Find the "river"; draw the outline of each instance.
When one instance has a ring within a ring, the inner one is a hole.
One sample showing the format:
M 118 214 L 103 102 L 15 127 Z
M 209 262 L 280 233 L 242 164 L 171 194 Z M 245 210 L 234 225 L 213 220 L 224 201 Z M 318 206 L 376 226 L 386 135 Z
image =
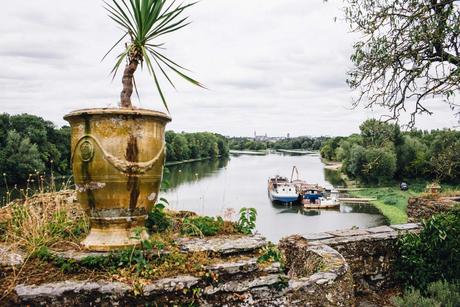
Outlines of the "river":
M 252 207 L 257 209 L 257 231 L 265 236 L 270 240 L 276 242 L 286 235 L 328 231 L 353 227 L 366 228 L 385 224 L 385 219 L 372 205 L 341 205 L 340 210 L 304 210 L 299 206 L 291 206 L 275 205 L 269 200 L 267 192 L 267 181 L 269 177 L 278 174 L 283 176 L 290 177 L 292 168 L 295 164 L 299 170 L 301 179 L 328 187 L 338 183 L 339 178 L 332 172 L 325 170 L 323 165 L 318 155 L 272 154 L 264 156 L 255 156 L 247 155 L 233 156 L 229 159 L 211 160 L 169 166 L 169 187 L 166 191 L 162 192 L 162 196 L 168 199 L 171 208 L 178 210 L 190 210 L 202 215 L 225 216 L 226 212 L 237 211 L 243 207 Z M 234 219 L 238 218 L 235 213 Z

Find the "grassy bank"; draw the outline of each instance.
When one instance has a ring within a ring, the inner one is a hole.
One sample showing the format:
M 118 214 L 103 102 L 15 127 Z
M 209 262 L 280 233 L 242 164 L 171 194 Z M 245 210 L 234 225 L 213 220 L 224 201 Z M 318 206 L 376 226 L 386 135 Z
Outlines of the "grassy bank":
M 406 211 L 408 203 L 408 199 L 411 197 L 417 196 L 424 192 L 427 182 L 411 183 L 409 191 L 401 191 L 397 183 L 390 187 L 367 187 L 357 191 L 350 191 L 349 194 L 356 197 L 376 198 L 376 201 L 371 202 L 374 206 L 380 210 L 383 215 L 387 218 L 390 224 L 398 224 L 407 222 L 407 215 Z M 442 184 L 443 192 L 447 192 L 455 190 L 460 190 L 460 185 Z

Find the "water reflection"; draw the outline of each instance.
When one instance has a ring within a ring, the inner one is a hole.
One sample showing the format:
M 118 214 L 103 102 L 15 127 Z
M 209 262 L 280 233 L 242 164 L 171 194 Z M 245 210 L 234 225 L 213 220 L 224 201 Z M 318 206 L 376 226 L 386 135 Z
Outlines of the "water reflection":
M 341 206 L 340 211 L 344 213 L 362 213 L 375 214 L 379 214 L 379 210 L 374 206 L 369 204 L 341 204 Z
M 282 153 L 278 154 L 272 153 L 264 156 L 252 156 L 248 155 L 232 156 L 231 160 L 223 160 L 205 161 L 173 166 L 169 167 L 170 189 L 162 193 L 169 201 L 170 205 L 173 209 L 194 211 L 199 214 L 215 216 L 224 214 L 229 209 L 237 213 L 241 207 L 253 207 L 257 209 L 257 230 L 270 240 L 276 241 L 285 236 L 298 233 L 320 232 L 355 227 L 366 228 L 385 224 L 384 218 L 370 205 L 365 206 L 345 205 L 339 210 L 304 210 L 301 205 L 286 206 L 272 203 L 267 194 L 267 181 L 270 176 L 278 175 L 290 177 L 293 165 L 299 169 L 300 177 L 310 183 L 316 183 L 329 188 L 338 182 L 327 175 L 319 156 Z
M 213 176 L 218 170 L 226 167 L 230 159 L 231 158 L 223 158 L 219 159 L 215 159 L 199 161 L 191 163 L 187 163 L 175 165 L 167 166 L 169 172 L 165 176 L 169 183 L 169 189 L 172 190 L 180 185 L 185 183 L 192 182 L 202 179 L 206 177 Z
M 342 177 L 341 178 L 341 174 L 339 171 L 327 169 L 324 169 L 324 173 L 326 180 L 336 187 L 341 186 L 346 186 L 346 184 Z

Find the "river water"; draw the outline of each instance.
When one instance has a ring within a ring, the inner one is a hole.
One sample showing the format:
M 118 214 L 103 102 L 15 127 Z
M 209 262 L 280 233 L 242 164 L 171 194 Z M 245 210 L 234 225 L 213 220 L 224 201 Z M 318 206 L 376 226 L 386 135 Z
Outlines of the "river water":
M 237 213 L 241 207 L 252 207 L 257 209 L 257 231 L 264 235 L 270 240 L 276 242 L 281 238 L 288 235 L 327 231 L 355 227 L 364 228 L 385 225 L 385 219 L 372 205 L 341 205 L 340 209 L 334 210 L 304 210 L 299 206 L 287 206 L 273 204 L 268 197 L 267 188 L 267 181 L 270 176 L 279 175 L 290 177 L 294 164 L 299 170 L 301 179 L 328 187 L 339 184 L 339 178 L 332 172 L 325 170 L 318 155 L 272 154 L 264 156 L 255 156 L 247 155 L 233 156 L 229 159 L 212 160 L 169 166 L 169 188 L 161 194 L 168 199 L 171 208 L 178 210 L 186 210 L 193 211 L 201 215 L 221 216 L 228 217 L 234 211 L 233 219 L 237 219 Z

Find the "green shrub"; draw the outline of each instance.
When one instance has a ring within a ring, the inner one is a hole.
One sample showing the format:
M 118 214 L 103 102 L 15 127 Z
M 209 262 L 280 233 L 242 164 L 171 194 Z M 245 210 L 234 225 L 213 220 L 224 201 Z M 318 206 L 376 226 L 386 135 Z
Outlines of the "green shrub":
M 449 212 L 436 215 L 426 221 L 422 221 L 422 228 L 419 234 L 411 233 L 404 235 L 398 240 L 397 245 L 399 254 L 395 263 L 396 275 L 404 285 L 418 288 L 423 290 L 431 282 L 441 280 L 454 281 L 460 277 L 460 208 L 458 207 Z
M 164 232 L 172 226 L 172 220 L 166 213 L 164 209 L 168 203 L 166 199 L 161 198 L 159 203 L 155 205 L 153 209 L 148 213 L 148 218 L 146 222 L 146 227 L 151 233 L 156 232 Z
M 224 225 L 224 221 L 221 217 L 217 217 L 217 219 L 213 217 L 205 216 L 199 216 L 197 217 L 185 218 L 183 222 L 181 232 L 184 234 L 194 236 L 211 236 L 215 235 L 221 231 Z
M 396 205 L 398 203 L 398 199 L 395 197 L 390 196 L 388 197 L 383 198 L 383 200 L 384 204 L 389 205 Z
M 394 305 L 398 307 L 429 307 L 436 306 L 451 307 L 460 306 L 460 283 L 450 283 L 443 281 L 438 281 L 428 285 L 424 295 L 420 290 L 412 288 L 406 291 L 402 297 L 393 298 L 392 300 Z
M 281 252 L 278 247 L 271 242 L 269 242 L 269 244 L 265 246 L 261 249 L 261 254 L 258 258 L 257 261 L 258 263 L 273 262 L 278 262 L 283 263 L 283 256 Z
M 255 229 L 256 225 L 257 212 L 255 208 L 241 208 L 240 211 L 240 216 L 236 226 L 241 233 L 246 234 L 252 234 L 253 230 Z

